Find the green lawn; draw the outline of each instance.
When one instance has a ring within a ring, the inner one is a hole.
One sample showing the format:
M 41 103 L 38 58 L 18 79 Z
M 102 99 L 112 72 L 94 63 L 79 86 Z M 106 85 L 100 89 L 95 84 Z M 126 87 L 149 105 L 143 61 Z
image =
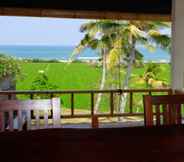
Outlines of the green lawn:
M 83 63 L 73 63 L 69 64 L 65 63 L 22 63 L 22 69 L 24 76 L 24 80 L 18 80 L 16 86 L 17 90 L 31 90 L 31 85 L 33 81 L 38 74 L 38 70 L 44 70 L 47 75 L 48 75 L 49 81 L 58 86 L 58 90 L 71 90 L 75 89 L 79 90 L 92 89 L 98 89 L 100 81 L 101 75 L 101 68 Z M 145 88 L 145 83 L 141 81 L 139 76 L 143 75 L 145 68 L 134 68 L 133 70 L 132 77 L 130 83 L 130 88 Z M 90 95 L 75 95 L 75 107 L 82 109 L 90 109 Z M 161 70 L 158 75 L 159 79 L 170 83 L 170 64 L 161 64 Z M 134 103 L 135 111 L 142 111 L 142 97 L 139 93 L 139 95 L 133 96 L 136 102 Z M 104 111 L 108 111 L 109 103 L 108 96 L 104 96 L 101 103 L 100 110 L 104 112 Z M 70 96 L 68 95 L 61 96 L 61 100 L 63 107 L 68 108 L 70 107 Z

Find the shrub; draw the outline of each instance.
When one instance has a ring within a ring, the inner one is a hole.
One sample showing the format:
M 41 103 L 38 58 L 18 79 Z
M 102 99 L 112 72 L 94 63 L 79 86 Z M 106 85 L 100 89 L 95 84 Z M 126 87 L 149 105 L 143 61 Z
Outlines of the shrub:
M 13 57 L 8 56 L 1 54 L 0 55 L 0 79 L 2 79 L 7 76 L 21 76 L 21 72 L 20 61 L 16 59 Z
M 44 71 L 43 70 L 39 70 L 41 71 L 38 71 L 38 75 L 37 75 L 32 83 L 31 88 L 33 90 L 55 90 L 59 87 L 57 85 L 53 84 L 50 82 L 49 81 L 48 77 Z M 50 96 L 46 94 L 40 94 L 35 97 L 37 98 L 50 98 Z

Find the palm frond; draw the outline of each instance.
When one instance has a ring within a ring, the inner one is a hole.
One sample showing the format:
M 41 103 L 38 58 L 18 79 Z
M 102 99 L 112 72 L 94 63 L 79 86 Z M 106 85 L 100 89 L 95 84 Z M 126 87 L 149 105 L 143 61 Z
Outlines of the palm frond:
M 170 52 L 171 46 L 171 37 L 169 35 L 163 34 L 162 34 L 158 31 L 154 30 L 150 30 L 150 32 L 148 32 L 148 37 L 150 38 L 148 38 L 150 42 L 155 42 L 155 44 L 159 47 L 163 49 L 169 50 Z

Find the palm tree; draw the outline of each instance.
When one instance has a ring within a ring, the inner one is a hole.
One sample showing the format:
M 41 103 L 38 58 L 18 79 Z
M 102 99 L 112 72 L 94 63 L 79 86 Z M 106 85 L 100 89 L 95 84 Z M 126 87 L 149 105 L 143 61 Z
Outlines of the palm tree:
M 98 20 L 100 21 L 95 21 L 87 23 L 81 26 L 81 31 L 86 33 L 78 46 L 75 49 L 73 54 L 75 55 L 79 53 L 87 47 L 100 50 L 100 52 L 102 59 L 102 66 L 103 68 L 102 73 L 102 77 L 100 87 L 100 89 L 104 89 L 106 77 L 107 70 L 111 72 L 114 67 L 121 66 L 120 64 L 124 65 L 126 72 L 124 79 L 121 83 L 120 88 L 127 89 L 129 85 L 129 80 L 131 76 L 132 67 L 137 61 L 141 61 L 143 54 L 137 49 L 137 45 L 143 45 L 147 48 L 152 49 L 157 46 L 166 49 L 170 49 L 170 37 L 162 33 L 158 30 L 162 27 L 168 27 L 167 23 L 154 22 L 134 21 L 118 21 L 102 20 Z M 120 112 L 124 112 L 126 104 L 127 94 L 123 94 L 121 97 Z M 97 100 L 95 107 L 95 111 L 98 111 L 98 109 L 102 94 L 99 94 Z
M 131 75 L 132 68 L 136 61 L 141 59 L 143 55 L 136 47 L 138 46 L 136 45 L 143 45 L 147 48 L 152 49 L 159 46 L 160 47 L 164 49 L 170 49 L 170 37 L 167 35 L 163 34 L 159 31 L 161 27 L 168 27 L 167 23 L 154 22 L 134 21 L 124 21 L 119 23 L 120 27 L 118 33 L 117 31 L 115 32 L 119 35 L 114 43 L 117 44 L 118 41 L 118 48 L 115 44 L 110 52 L 115 51 L 114 47 L 119 49 L 112 53 L 116 55 L 121 55 L 122 61 L 126 66 L 126 73 L 124 77 L 124 79 L 121 84 L 121 88 L 126 90 L 129 86 L 129 82 Z M 126 94 L 122 94 L 121 99 L 120 109 L 119 111 L 123 113 L 125 110 L 126 105 L 127 93 Z M 116 63 L 118 63 L 117 60 Z
M 86 48 L 91 48 L 99 51 L 100 56 L 102 60 L 102 74 L 101 81 L 99 89 L 102 90 L 104 89 L 105 85 L 106 78 L 107 72 L 107 66 L 106 59 L 107 61 L 107 56 L 109 52 L 112 47 L 110 46 L 113 44 L 112 37 L 113 39 L 112 30 L 116 25 L 117 24 L 112 21 L 106 20 L 100 21 L 93 21 L 82 25 L 80 31 L 85 33 L 85 34 L 84 38 L 80 41 L 79 45 L 74 49 L 72 56 L 76 56 L 78 54 L 83 50 Z M 102 95 L 100 92 L 97 97 L 97 98 L 94 109 L 95 112 L 98 112 L 99 107 L 102 96 Z

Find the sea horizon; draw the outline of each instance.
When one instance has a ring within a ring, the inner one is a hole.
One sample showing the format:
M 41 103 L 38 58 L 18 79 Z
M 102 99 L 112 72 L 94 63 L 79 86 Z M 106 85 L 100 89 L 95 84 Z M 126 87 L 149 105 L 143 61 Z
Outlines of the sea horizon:
M 76 47 L 73 45 L 57 45 L 51 44 L 47 45 L 37 44 L 39 45 L 27 44 L 13 44 L 15 45 L 9 44 L 0 44 L 0 54 L 4 54 L 19 58 L 20 59 L 34 59 L 53 60 L 53 59 L 60 60 L 69 60 L 71 57 L 73 50 Z M 154 61 L 157 62 L 170 62 L 170 54 L 163 50 L 158 48 L 153 52 L 151 52 L 141 46 L 137 48 L 143 53 L 144 59 L 143 57 L 144 62 Z M 97 50 L 93 50 L 88 48 L 81 52 L 76 58 L 78 60 L 96 60 L 100 58 L 100 57 Z

